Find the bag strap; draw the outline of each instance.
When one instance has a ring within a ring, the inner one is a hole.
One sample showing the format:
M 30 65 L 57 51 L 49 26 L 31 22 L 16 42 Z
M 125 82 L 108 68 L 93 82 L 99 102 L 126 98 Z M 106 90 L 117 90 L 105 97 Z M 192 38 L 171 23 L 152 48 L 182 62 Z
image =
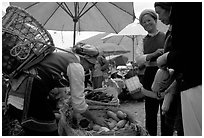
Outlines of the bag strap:
M 26 89 L 25 87 L 26 91 L 24 97 L 24 104 L 22 117 L 22 121 L 26 119 L 27 118 L 27 114 L 30 102 L 30 96 L 31 94 L 33 81 L 36 76 L 39 76 L 36 74 L 38 74 L 36 69 L 31 69 L 29 72 L 28 79 L 27 77 Z

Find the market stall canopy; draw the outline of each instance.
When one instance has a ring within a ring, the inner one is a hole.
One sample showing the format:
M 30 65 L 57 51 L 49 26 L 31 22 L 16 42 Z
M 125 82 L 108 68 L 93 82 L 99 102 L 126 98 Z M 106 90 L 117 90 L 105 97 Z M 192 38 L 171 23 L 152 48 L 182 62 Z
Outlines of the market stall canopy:
M 112 43 L 106 43 L 96 46 L 100 53 L 102 53 L 106 56 L 113 55 L 118 55 L 128 53 L 131 51 L 125 49 L 125 46 L 120 45 L 120 46 L 116 44 Z
M 16 6 L 20 7 L 24 9 L 28 12 L 42 24 L 45 28 L 49 30 L 68 31 L 74 31 L 74 39 L 73 44 L 75 44 L 75 31 L 95 31 L 104 32 L 117 33 L 122 30 L 126 26 L 134 21 L 135 18 L 133 2 L 10 2 L 10 5 Z
M 96 46 L 100 45 L 104 43 L 102 39 L 104 37 L 110 34 L 111 33 L 100 33 L 98 34 L 83 40 L 82 40 L 78 42 L 90 44 Z
M 92 45 L 96 47 L 97 47 L 100 52 L 104 52 L 106 56 L 107 55 L 114 55 L 123 54 L 130 53 L 131 51 L 127 49 L 125 45 L 118 45 L 115 43 L 103 43 L 102 38 L 108 35 L 110 33 L 102 33 L 98 34 L 87 39 L 83 40 L 77 43 L 83 43 Z

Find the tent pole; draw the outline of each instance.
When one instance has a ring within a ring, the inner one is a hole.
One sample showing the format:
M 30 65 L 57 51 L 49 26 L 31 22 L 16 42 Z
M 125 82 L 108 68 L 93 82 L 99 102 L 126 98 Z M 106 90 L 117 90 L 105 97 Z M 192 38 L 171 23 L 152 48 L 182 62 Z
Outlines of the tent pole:
M 73 42 L 73 47 L 75 44 L 76 32 L 76 22 L 74 22 L 74 29 Z
M 73 43 L 73 47 L 75 45 L 76 33 L 76 25 L 78 21 L 78 16 L 77 18 L 78 14 L 78 9 L 77 11 L 78 6 L 78 2 L 74 2 L 74 5 L 75 15 L 73 19 L 74 25 L 74 30 Z
M 134 53 L 135 49 L 134 46 L 134 34 L 132 38 L 133 46 L 133 64 L 134 62 Z

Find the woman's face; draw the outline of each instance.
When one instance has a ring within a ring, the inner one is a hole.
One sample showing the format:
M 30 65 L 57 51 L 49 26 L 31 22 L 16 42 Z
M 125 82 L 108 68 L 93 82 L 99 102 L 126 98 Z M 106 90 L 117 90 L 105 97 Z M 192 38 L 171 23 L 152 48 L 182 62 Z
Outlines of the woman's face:
M 156 29 L 156 24 L 157 26 L 156 22 L 152 16 L 148 14 L 144 15 L 142 19 L 142 23 L 141 23 L 144 29 L 149 33 L 153 33 Z
M 157 6 L 156 5 L 155 10 L 159 17 L 159 20 L 162 20 L 160 21 L 166 25 L 169 25 L 170 24 L 169 20 L 170 16 L 170 12 L 164 9 L 159 6 Z

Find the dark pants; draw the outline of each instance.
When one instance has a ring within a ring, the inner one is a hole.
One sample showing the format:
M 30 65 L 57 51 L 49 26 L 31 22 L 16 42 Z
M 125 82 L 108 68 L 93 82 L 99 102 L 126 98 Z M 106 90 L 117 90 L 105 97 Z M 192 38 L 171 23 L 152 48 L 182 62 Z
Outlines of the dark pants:
M 180 94 L 176 94 L 176 96 L 175 94 L 172 102 L 169 108 L 168 112 L 166 112 L 165 116 L 165 120 L 166 130 L 164 134 L 166 136 L 172 136 L 175 130 L 177 131 L 177 135 L 180 136 L 184 136 L 183 125 L 182 118 L 181 105 L 181 101 Z
M 146 128 L 150 135 L 152 136 L 156 136 L 157 134 L 157 129 L 158 122 L 157 120 L 158 112 L 159 110 L 161 125 L 161 134 L 163 134 L 165 130 L 165 116 L 161 114 L 161 109 L 160 111 L 163 101 L 164 100 L 158 100 L 153 98 L 145 97 L 145 105 L 146 121 Z
M 145 104 L 146 128 L 150 135 L 152 136 L 156 136 L 157 134 L 157 117 L 159 109 L 160 106 L 160 109 L 163 102 L 163 100 L 158 100 L 153 98 L 147 97 L 145 97 Z M 146 89 L 151 91 L 151 87 L 154 80 L 155 75 L 158 69 L 158 67 L 147 67 L 144 74 L 143 83 L 143 87 Z M 162 134 L 164 130 L 165 132 L 165 126 L 164 117 L 166 116 L 161 115 L 161 110 L 160 112 L 161 128 L 161 132 Z

